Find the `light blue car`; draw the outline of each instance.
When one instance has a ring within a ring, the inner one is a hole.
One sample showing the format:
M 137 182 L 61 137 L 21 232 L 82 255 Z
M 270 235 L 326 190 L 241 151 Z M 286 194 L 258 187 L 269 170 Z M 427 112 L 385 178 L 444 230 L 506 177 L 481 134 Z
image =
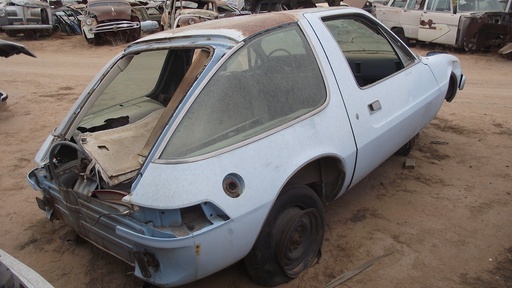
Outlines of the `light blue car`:
M 50 135 L 36 156 L 39 166 L 28 174 L 28 180 L 43 195 L 36 202 L 50 220 L 60 219 L 70 225 L 84 238 L 134 266 L 136 276 L 149 283 L 166 287 L 182 285 L 210 275 L 242 259 L 251 278 L 261 284 L 271 286 L 293 280 L 321 257 L 325 218 L 323 205 L 339 197 L 397 151 L 405 154 L 412 148 L 416 135 L 434 118 L 445 101 L 451 101 L 465 82 L 458 59 L 448 54 L 417 56 L 375 18 L 361 9 L 345 8 L 319 8 L 269 13 L 209 21 L 150 35 L 131 44 L 120 54 L 109 62 L 84 91 L 62 122 Z

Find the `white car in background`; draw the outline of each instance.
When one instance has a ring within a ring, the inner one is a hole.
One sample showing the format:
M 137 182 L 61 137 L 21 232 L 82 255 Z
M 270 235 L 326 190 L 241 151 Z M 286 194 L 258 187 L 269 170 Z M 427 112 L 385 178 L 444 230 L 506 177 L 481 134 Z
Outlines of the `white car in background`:
M 375 5 L 375 14 L 378 19 L 395 33 L 405 44 L 414 41 L 442 44 L 463 49 L 467 51 L 479 51 L 496 47 L 500 48 L 512 42 L 512 31 L 511 0 L 502 1 L 497 0 L 391 0 L 386 6 L 380 5 Z

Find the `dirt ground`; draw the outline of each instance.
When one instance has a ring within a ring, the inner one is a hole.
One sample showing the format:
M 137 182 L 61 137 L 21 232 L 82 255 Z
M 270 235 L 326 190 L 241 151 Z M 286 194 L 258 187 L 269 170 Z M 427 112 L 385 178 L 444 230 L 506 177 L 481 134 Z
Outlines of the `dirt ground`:
M 336 277 L 382 255 L 391 253 L 338 287 L 512 287 L 512 62 L 490 53 L 470 54 L 454 51 L 461 61 L 467 80 L 465 89 L 459 93 L 452 103 L 445 103 L 437 118 L 420 134 L 415 149 L 408 158 L 415 160 L 415 169 L 404 169 L 405 157 L 393 156 L 347 193 L 326 208 L 327 224 L 322 258 L 319 263 L 283 287 L 322 287 Z M 144 283 L 133 275 L 132 267 L 76 236 L 74 232 L 59 221 L 49 222 L 36 204 L 35 197 L 41 195 L 27 184 L 26 175 L 35 165 L 33 158 L 44 140 L 65 115 L 78 96 L 96 74 L 111 58 L 122 50 L 124 46 L 90 46 L 79 36 L 55 36 L 37 41 L 15 40 L 30 48 L 38 57 L 34 59 L 24 55 L 0 59 L 0 89 L 9 93 L 9 101 L 0 113 L 0 247 L 37 271 L 56 287 L 140 287 Z M 249 280 L 241 264 L 238 263 L 220 272 L 185 287 L 258 287 Z M 433 47 L 417 47 L 413 50 L 422 56 Z M 8 40 L 6 34 L 0 34 L 0 38 Z

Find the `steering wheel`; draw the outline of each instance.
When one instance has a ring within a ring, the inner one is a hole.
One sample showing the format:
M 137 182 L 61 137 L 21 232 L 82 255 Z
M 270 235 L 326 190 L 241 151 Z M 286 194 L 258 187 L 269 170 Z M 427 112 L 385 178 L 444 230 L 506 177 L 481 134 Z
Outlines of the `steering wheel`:
M 276 49 L 271 51 L 267 56 L 269 57 L 271 56 L 275 53 L 280 52 L 284 52 L 284 54 L 286 54 L 290 56 L 292 56 L 292 54 L 287 50 L 283 48 L 278 48 Z

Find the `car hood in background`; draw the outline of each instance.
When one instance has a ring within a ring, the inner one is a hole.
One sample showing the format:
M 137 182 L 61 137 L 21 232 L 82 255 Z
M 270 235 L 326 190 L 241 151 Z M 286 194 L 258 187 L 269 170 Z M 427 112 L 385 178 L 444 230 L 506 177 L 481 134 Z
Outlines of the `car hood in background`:
M 98 2 L 85 8 L 85 10 L 92 13 L 96 15 L 97 19 L 99 22 L 111 19 L 122 19 L 131 20 L 131 7 L 127 2 L 125 6 L 122 2 L 112 2 L 116 5 L 109 5 L 107 1 L 103 4 L 95 4 Z

